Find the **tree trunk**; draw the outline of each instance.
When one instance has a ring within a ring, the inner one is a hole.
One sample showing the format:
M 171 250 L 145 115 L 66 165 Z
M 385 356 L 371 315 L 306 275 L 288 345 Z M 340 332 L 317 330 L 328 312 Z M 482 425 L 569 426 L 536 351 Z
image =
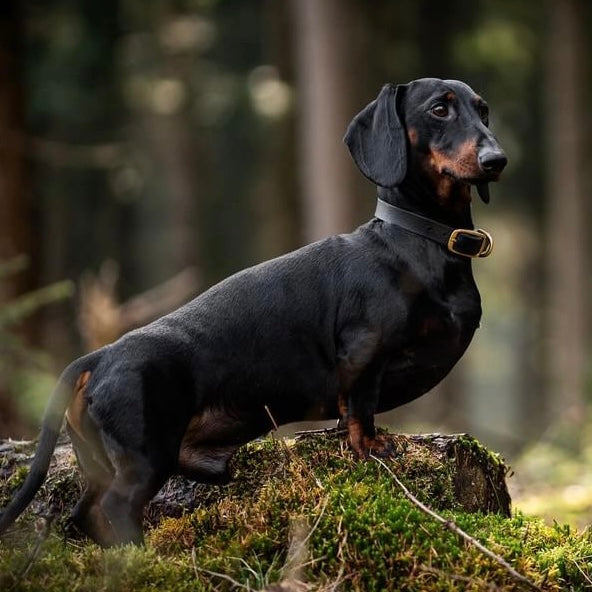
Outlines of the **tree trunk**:
M 296 145 L 296 126 L 293 111 L 293 99 L 283 114 L 272 121 L 267 122 L 266 140 L 260 148 L 261 152 L 251 199 L 255 213 L 257 231 L 254 237 L 255 241 L 254 249 L 256 261 L 269 259 L 297 248 L 301 243 L 301 230 L 298 186 L 298 173 L 295 166 L 297 158 Z M 294 70 L 291 41 L 293 24 L 291 7 L 289 3 L 266 0 L 264 11 L 264 37 L 265 53 L 271 57 L 270 62 L 277 66 L 279 80 L 291 86 L 293 82 Z
M 21 75 L 23 71 L 22 56 L 22 25 L 21 2 L 5 2 L 0 7 L 0 265 L 21 256 L 29 258 L 33 252 L 32 241 L 30 207 L 25 176 L 24 145 L 25 140 L 23 103 L 24 97 Z M 8 377 L 4 372 L 0 379 L 0 433 L 22 433 L 26 431 L 19 418 L 9 392 Z M 19 272 L 9 274 L 0 280 L 0 306 L 22 294 L 32 287 L 32 268 L 30 260 Z M 20 322 L 19 333 L 29 338 L 34 337 L 34 323 Z
M 0 9 L 0 197 L 0 262 L 21 255 L 30 255 L 32 251 L 31 240 L 29 202 L 25 184 L 24 142 L 24 121 L 23 104 L 24 100 L 21 76 L 23 69 L 21 58 L 22 24 L 20 2 L 6 2 Z M 0 285 L 0 302 L 13 298 L 30 287 L 30 273 L 19 273 L 4 279 Z
M 548 305 L 546 354 L 548 362 L 549 408 L 553 419 L 579 424 L 584 420 L 584 404 L 583 400 L 586 354 L 586 313 L 585 299 L 586 259 L 589 251 L 586 246 L 583 180 L 583 132 L 582 115 L 587 113 L 582 104 L 583 90 L 586 85 L 584 76 L 582 35 L 583 3 L 579 0 L 556 0 L 549 3 L 549 37 L 546 70 L 546 163 L 547 177 L 546 248 Z
M 181 111 L 169 114 L 149 113 L 142 119 L 142 130 L 146 135 L 144 140 L 152 154 L 153 161 L 160 167 L 164 186 L 160 189 L 167 197 L 164 211 L 160 196 L 153 196 L 159 203 L 142 208 L 141 215 L 144 223 L 141 227 L 142 234 L 136 247 L 138 249 L 137 266 L 144 266 L 141 278 L 149 278 L 149 284 L 156 284 L 189 266 L 196 266 L 198 254 L 198 233 L 196 229 L 196 213 L 198 190 L 196 155 L 199 148 L 191 132 L 186 114 Z M 147 251 L 151 255 L 145 258 Z
M 354 65 L 355 43 L 351 36 L 354 32 L 354 8 L 349 0 L 292 0 L 295 26 L 295 52 L 298 87 L 297 107 L 299 118 L 300 137 L 299 142 L 304 229 L 304 241 L 309 242 L 333 234 L 351 230 L 355 220 L 355 208 L 353 170 L 341 140 L 356 108 L 349 103 L 355 94 L 354 77 Z

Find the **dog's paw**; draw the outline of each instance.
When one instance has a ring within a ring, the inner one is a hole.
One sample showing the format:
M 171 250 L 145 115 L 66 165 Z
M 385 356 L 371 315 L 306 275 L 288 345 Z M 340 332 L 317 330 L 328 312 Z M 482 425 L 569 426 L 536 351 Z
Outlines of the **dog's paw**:
M 359 460 L 368 460 L 372 454 L 373 455 L 382 458 L 394 457 L 396 453 L 396 447 L 390 438 L 381 435 L 377 435 L 373 437 L 363 436 L 362 438 L 355 440 L 350 437 L 349 443 L 355 454 Z
M 373 455 L 382 458 L 394 457 L 396 453 L 396 449 L 391 439 L 382 435 L 376 435 L 374 438 L 364 437 L 364 447 L 368 450 L 368 455 Z

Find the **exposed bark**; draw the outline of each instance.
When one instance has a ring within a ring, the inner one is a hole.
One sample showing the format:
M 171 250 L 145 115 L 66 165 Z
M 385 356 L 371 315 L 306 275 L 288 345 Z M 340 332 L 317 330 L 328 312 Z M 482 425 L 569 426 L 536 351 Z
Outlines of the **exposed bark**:
M 501 459 L 489 452 L 474 439 L 464 434 L 456 435 L 429 434 L 425 435 L 390 435 L 397 451 L 395 460 L 410 474 L 401 476 L 407 481 L 417 479 L 439 480 L 445 485 L 433 499 L 425 500 L 437 510 L 454 508 L 468 512 L 498 513 L 510 516 L 510 498 L 505 481 L 507 469 Z M 238 492 L 247 500 L 265 485 L 266 479 L 281 472 L 286 460 L 284 452 L 293 455 L 305 454 L 299 447 L 299 439 L 316 439 L 315 445 L 322 446 L 329 454 L 342 455 L 343 437 L 333 430 L 300 434 L 294 444 L 285 447 L 283 441 L 278 443 L 279 448 L 273 449 L 261 447 L 255 441 L 245 455 L 238 455 L 232 462 L 233 481 L 227 486 L 198 484 L 181 477 L 174 477 L 169 480 L 146 509 L 146 519 L 153 524 L 165 517 L 177 517 L 201 507 L 210 505 Z M 34 512 L 45 516 L 56 513 L 65 516 L 75 503 L 81 490 L 81 483 L 70 444 L 64 439 L 57 449 L 46 482 L 32 507 Z M 34 442 L 20 442 L 0 441 L 0 450 L 3 460 L 0 470 L 0 506 L 8 500 L 12 488 L 9 478 L 18 467 L 30 462 L 35 446 Z M 249 462 L 249 457 L 256 458 L 256 462 Z

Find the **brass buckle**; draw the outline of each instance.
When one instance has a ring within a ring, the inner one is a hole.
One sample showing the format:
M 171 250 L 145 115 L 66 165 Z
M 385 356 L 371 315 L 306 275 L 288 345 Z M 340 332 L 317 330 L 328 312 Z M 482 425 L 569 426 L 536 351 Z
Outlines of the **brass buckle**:
M 466 229 L 455 229 L 451 234 L 447 246 L 449 251 L 462 256 L 474 258 L 483 258 L 489 256 L 493 250 L 494 242 L 491 234 L 481 229 L 472 230 Z M 468 235 L 473 237 L 482 239 L 482 246 L 476 254 L 470 254 L 460 251 L 455 248 L 455 244 L 459 236 L 460 235 Z

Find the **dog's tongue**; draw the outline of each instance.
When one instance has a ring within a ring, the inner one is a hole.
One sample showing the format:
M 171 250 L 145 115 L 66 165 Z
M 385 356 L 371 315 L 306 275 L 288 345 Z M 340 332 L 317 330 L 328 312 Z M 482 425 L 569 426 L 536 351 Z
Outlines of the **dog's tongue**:
M 489 187 L 488 183 L 477 183 L 476 185 L 478 193 L 483 202 L 487 204 L 490 202 L 490 198 Z

